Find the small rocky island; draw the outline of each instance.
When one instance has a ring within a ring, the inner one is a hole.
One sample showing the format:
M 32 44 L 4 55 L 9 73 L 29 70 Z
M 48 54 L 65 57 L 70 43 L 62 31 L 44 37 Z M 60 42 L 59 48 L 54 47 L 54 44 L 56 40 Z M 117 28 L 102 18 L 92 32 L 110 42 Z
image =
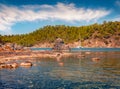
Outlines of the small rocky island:
M 54 43 L 53 50 L 56 51 L 70 51 L 70 47 L 68 45 L 64 44 L 64 43 L 63 39 L 59 38 L 57 38 Z

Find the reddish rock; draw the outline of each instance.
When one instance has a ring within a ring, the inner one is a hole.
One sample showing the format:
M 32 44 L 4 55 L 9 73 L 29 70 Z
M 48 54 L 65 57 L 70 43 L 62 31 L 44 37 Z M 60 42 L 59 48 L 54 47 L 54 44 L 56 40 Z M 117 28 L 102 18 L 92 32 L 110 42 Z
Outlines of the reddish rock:
M 96 58 L 92 58 L 93 63 L 94 62 L 96 62 L 100 61 L 100 58 L 94 57 Z
M 32 66 L 32 63 L 28 61 L 24 62 L 23 62 L 19 65 L 24 66 Z

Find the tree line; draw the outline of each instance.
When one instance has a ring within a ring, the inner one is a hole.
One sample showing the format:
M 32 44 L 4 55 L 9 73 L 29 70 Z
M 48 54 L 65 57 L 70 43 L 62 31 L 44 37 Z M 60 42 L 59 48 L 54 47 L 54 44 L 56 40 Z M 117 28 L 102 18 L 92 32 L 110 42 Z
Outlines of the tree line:
M 56 37 L 62 38 L 63 39 L 65 43 L 71 43 L 79 40 L 83 41 L 87 39 L 92 39 L 92 38 L 96 39 L 97 38 L 102 39 L 106 39 L 114 35 L 118 35 L 118 40 L 120 36 L 120 22 L 117 21 L 113 22 L 107 22 L 105 21 L 101 24 L 96 23 L 88 26 L 79 26 L 81 27 L 69 26 L 61 25 L 51 26 L 49 25 L 42 28 L 40 28 L 30 33 L 24 34 L 8 35 L 3 35 L 5 36 L 0 35 L 0 42 L 7 43 L 5 42 L 15 43 L 25 46 L 32 46 L 39 43 L 43 43 L 47 42 L 52 43 L 55 41 Z

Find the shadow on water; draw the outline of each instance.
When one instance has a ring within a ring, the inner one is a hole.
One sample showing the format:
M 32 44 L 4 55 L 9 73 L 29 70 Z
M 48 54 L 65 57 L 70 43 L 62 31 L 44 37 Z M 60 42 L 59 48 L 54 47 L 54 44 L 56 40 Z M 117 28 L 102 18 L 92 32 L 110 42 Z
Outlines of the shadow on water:
M 37 65 L 30 68 L 26 68 L 20 67 L 16 69 L 10 70 L 6 69 L 0 70 L 0 76 L 1 74 L 0 83 L 0 89 L 6 89 L 4 88 L 15 89 L 87 89 L 85 88 L 89 89 L 93 88 L 98 89 L 100 88 L 105 89 L 113 88 L 114 89 L 119 89 L 120 87 L 120 52 L 92 52 L 88 53 L 84 52 L 80 52 L 80 54 L 85 55 L 85 57 L 77 57 L 75 54 L 74 56 L 61 58 L 59 61 L 56 59 L 45 58 L 43 59 L 34 59 L 34 63 Z M 97 61 L 93 61 L 92 58 L 94 57 L 98 57 L 101 59 Z

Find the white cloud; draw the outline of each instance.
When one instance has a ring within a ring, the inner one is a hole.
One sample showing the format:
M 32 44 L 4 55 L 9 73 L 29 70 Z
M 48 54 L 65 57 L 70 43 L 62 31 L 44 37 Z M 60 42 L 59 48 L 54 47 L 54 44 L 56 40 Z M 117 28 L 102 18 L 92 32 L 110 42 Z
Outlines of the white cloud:
M 62 3 L 59 3 L 53 6 L 51 5 L 26 5 L 18 7 L 14 6 L 5 6 L 7 5 L 0 4 L 0 31 L 5 31 L 10 30 L 13 25 L 18 22 L 27 21 L 45 20 L 61 20 L 71 22 L 78 21 L 76 22 L 85 21 L 89 22 L 87 21 L 97 20 L 109 14 L 111 12 L 104 9 L 94 9 L 78 8 L 74 6 L 76 5 L 72 4 L 68 4 L 66 5 Z

